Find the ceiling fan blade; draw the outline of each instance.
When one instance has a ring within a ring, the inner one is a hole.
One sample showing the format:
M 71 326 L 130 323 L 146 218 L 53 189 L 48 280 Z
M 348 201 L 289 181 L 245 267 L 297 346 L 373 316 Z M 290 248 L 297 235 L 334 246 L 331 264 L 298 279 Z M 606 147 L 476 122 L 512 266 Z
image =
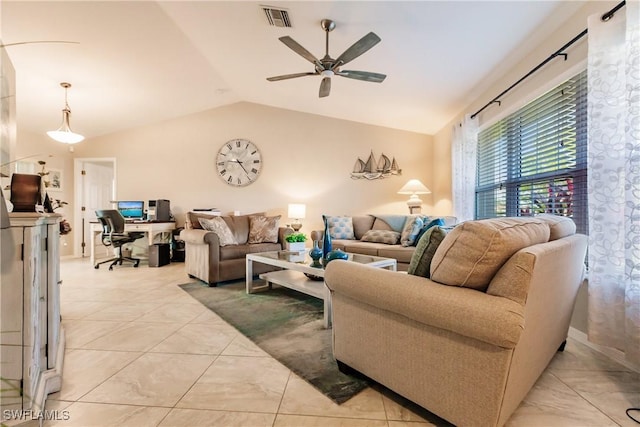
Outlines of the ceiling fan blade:
M 385 74 L 361 71 L 343 70 L 344 71 L 337 72 L 336 75 L 349 78 L 371 82 L 375 82 L 380 83 L 386 78 Z
M 75 44 L 79 44 L 79 42 L 71 41 L 27 41 L 23 42 L 20 42 L 4 44 L 0 44 L 0 48 L 10 47 L 12 46 L 28 44 L 52 43 L 56 43 Z
M 319 96 L 320 98 L 329 96 L 331 87 L 331 78 L 329 77 L 324 77 L 321 83 L 319 91 Z
M 364 53 L 381 41 L 381 40 L 374 32 L 370 32 L 355 43 L 344 52 L 336 59 L 335 64 L 333 68 L 336 68 L 338 66 L 346 64 Z
M 277 81 L 299 77 L 316 75 L 319 73 L 309 72 L 304 72 L 302 73 L 298 73 L 283 75 L 271 77 L 267 78 L 268 81 Z
M 295 52 L 312 63 L 323 68 L 319 60 L 312 54 L 289 36 L 284 36 L 279 38 L 279 40 Z

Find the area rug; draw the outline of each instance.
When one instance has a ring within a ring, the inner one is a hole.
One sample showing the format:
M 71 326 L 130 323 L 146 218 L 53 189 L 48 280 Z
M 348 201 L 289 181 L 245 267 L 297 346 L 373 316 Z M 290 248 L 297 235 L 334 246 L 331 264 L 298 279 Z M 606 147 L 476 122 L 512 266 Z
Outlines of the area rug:
M 217 314 L 254 342 L 262 349 L 308 382 L 336 403 L 343 403 L 368 386 L 367 381 L 344 374 L 339 371 L 332 353 L 331 329 L 323 329 L 323 301 L 290 289 L 274 286 L 273 289 L 251 294 L 246 293 L 244 281 L 210 287 L 197 282 L 178 285 L 195 299 Z

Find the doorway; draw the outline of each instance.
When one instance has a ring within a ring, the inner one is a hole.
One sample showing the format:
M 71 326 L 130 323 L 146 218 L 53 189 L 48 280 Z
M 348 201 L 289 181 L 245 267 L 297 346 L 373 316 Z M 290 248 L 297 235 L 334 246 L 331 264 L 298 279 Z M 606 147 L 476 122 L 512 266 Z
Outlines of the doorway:
M 96 209 L 109 209 L 116 198 L 116 158 L 76 158 L 74 162 L 74 190 L 75 197 L 74 210 L 74 229 L 78 231 L 74 235 L 74 257 L 90 257 L 90 222 L 97 221 L 95 214 Z

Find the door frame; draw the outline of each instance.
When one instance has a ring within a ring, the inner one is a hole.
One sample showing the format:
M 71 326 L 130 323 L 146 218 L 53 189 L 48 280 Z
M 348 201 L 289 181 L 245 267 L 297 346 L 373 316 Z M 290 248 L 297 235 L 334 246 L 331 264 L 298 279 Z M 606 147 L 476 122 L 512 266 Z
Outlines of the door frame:
M 79 231 L 74 234 L 74 249 L 73 251 L 74 257 L 82 257 L 82 240 L 83 236 L 82 229 L 82 221 L 83 217 L 81 209 L 83 205 L 83 190 L 82 167 L 84 163 L 97 163 L 106 164 L 111 163 L 113 171 L 113 177 L 112 200 L 117 200 L 117 166 L 115 157 L 91 157 L 87 158 L 74 158 L 74 229 Z M 90 251 L 87 251 L 85 246 L 85 250 L 84 257 L 90 256 Z M 85 242 L 86 245 L 90 242 Z

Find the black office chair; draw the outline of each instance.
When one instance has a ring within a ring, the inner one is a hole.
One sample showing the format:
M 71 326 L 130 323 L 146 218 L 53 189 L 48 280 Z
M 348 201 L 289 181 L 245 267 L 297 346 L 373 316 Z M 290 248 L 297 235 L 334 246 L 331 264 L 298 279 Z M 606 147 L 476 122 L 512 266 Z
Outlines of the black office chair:
M 102 242 L 106 247 L 111 246 L 116 249 L 117 257 L 96 263 L 94 267 L 98 269 L 101 264 L 112 262 L 108 270 L 112 270 L 114 265 L 118 264 L 122 265 L 123 261 L 129 261 L 134 263 L 134 267 L 138 267 L 140 260 L 136 258 L 122 256 L 122 246 L 127 243 L 130 243 L 144 236 L 144 232 L 125 232 L 125 219 L 118 210 L 96 210 L 96 216 L 101 223 L 103 228 L 102 235 Z

